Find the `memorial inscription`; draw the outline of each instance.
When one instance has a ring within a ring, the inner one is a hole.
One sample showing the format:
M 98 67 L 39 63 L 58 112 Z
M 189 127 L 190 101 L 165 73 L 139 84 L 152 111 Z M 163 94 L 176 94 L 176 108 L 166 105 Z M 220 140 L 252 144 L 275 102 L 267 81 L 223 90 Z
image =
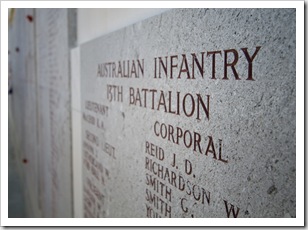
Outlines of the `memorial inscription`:
M 294 54 L 295 40 L 295 11 L 291 9 L 224 9 L 204 11 L 200 9 L 177 9 L 97 39 L 81 46 L 81 80 L 82 90 L 81 101 L 83 109 L 84 189 L 84 217 L 225 217 L 229 218 L 246 217 L 274 217 L 295 216 L 295 58 Z M 226 31 L 216 30 L 222 20 L 230 26 Z M 252 17 L 258 19 L 259 23 L 246 25 L 245 21 Z M 276 18 L 278 25 L 268 25 L 272 17 Z M 273 31 L 281 38 L 279 42 L 271 35 Z M 288 62 L 288 67 L 281 68 L 281 62 Z M 273 185 L 276 192 L 268 192 Z M 193 33 L 189 33 L 192 28 L 199 28 Z M 176 25 L 180 19 L 183 27 Z M 238 24 L 230 23 L 236 18 Z M 286 50 L 282 43 L 289 44 Z
M 68 30 L 74 26 L 69 23 L 69 16 L 74 14 L 74 10 L 58 9 L 35 9 L 35 23 L 36 59 L 37 89 L 37 101 L 31 101 L 38 104 L 37 114 L 38 118 L 37 138 L 38 142 L 38 165 L 40 200 L 39 206 L 42 211 L 42 217 L 73 217 L 72 209 L 71 182 L 71 146 L 70 103 L 69 64 L 68 51 L 70 46 Z

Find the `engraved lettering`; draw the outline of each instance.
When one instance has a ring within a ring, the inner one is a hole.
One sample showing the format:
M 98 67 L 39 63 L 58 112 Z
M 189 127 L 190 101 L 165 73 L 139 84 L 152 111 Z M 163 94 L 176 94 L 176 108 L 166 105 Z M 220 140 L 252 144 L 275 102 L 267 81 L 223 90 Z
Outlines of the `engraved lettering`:
M 196 64 L 200 74 L 201 74 L 202 78 L 204 78 L 204 53 L 206 52 L 201 52 L 202 57 L 201 66 L 199 60 L 197 58 L 196 54 L 194 53 L 191 54 L 193 58 L 192 63 L 192 79 L 195 79 L 195 64 Z
M 248 62 L 248 78 L 245 80 L 254 80 L 252 76 L 252 63 L 254 59 L 259 51 L 261 47 L 259 46 L 257 46 L 255 51 L 253 55 L 252 56 L 251 58 L 250 55 L 249 56 L 247 49 L 249 48 L 242 48 L 242 52 L 243 51 Z
M 184 73 L 188 74 L 187 75 L 187 79 L 190 79 L 190 75 L 188 66 L 186 56 L 185 54 L 182 54 L 182 61 L 180 69 L 178 76 L 178 78 L 181 78 L 181 74 Z
M 239 210 L 241 210 L 237 207 L 236 206 L 237 210 L 235 212 L 234 205 L 230 203 L 230 207 L 228 207 L 228 203 L 225 199 L 224 202 L 227 214 L 227 217 L 230 218 L 231 211 L 234 218 L 238 218 L 237 217 L 239 213 Z
M 110 102 L 113 101 L 123 102 L 123 86 L 111 85 L 107 84 L 107 98 Z
M 176 92 L 176 97 L 173 91 L 168 91 L 166 92 L 162 90 L 138 88 L 129 87 L 129 106 L 137 106 L 141 107 L 146 108 L 151 105 L 152 110 L 156 110 L 161 111 L 172 114 L 179 115 L 183 114 L 187 117 L 195 117 L 198 121 L 202 118 L 209 120 L 209 115 L 210 111 L 209 108 L 210 98 L 209 94 L 204 97 L 200 94 L 193 94 L 187 93 L 183 95 L 181 92 Z M 123 89 L 113 88 L 117 86 L 110 86 L 107 93 L 109 100 L 123 100 Z M 177 104 L 176 109 L 172 108 L 172 104 Z M 111 92 L 111 87 L 115 91 Z M 140 93 L 142 90 L 143 94 Z
M 216 67 L 215 69 L 216 59 L 216 54 L 220 54 L 221 56 L 221 51 L 209 51 L 211 52 L 207 52 L 207 56 L 212 55 L 212 79 L 216 79 L 215 77 Z
M 139 60 L 139 59 L 135 60 L 128 60 L 115 62 L 111 62 L 99 63 L 97 67 L 97 77 L 102 77 L 102 78 L 106 77 L 111 78 L 139 78 L 144 76 L 144 59 Z
M 227 71 L 227 67 L 231 67 L 232 70 L 236 80 L 240 80 L 240 77 L 239 79 L 238 74 L 235 68 L 236 63 L 237 65 L 238 59 L 238 53 L 235 49 L 232 49 L 228 50 L 224 50 L 224 76 L 223 80 L 228 80 Z M 229 63 L 228 62 L 228 53 L 233 53 L 234 58 L 233 62 Z

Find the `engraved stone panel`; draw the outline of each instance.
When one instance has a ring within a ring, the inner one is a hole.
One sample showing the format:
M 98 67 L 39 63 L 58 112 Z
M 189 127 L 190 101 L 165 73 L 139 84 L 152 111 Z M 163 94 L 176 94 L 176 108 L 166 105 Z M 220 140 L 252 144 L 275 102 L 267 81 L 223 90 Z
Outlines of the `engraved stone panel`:
M 69 62 L 69 51 L 70 45 L 69 32 L 72 25 L 68 23 L 70 10 L 64 9 L 36 9 L 37 22 L 36 26 L 37 52 L 38 99 L 39 111 L 38 109 L 39 123 L 39 129 L 40 169 L 40 189 L 42 192 L 42 209 L 44 217 L 72 217 L 72 187 L 71 152 L 70 87 Z
M 295 181 L 296 177 L 295 120 L 295 19 L 296 9 L 175 9 L 84 44 L 80 47 L 82 130 L 84 217 L 231 217 L 296 217 Z

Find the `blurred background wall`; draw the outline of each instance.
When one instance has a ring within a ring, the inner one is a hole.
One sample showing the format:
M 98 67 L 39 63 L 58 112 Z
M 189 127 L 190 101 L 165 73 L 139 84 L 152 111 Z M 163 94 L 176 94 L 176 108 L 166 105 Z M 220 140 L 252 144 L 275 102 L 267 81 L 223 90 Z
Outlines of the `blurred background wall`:
M 80 113 L 78 104 L 80 96 L 78 70 L 75 74 L 75 68 L 78 68 L 78 59 L 79 45 L 106 34 L 163 12 L 170 9 L 22 9 L 18 8 L 9 10 L 9 64 L 9 187 L 9 217 L 21 212 L 20 217 L 82 217 L 81 151 L 78 136 L 80 128 Z M 20 209 L 25 209 L 22 213 Z

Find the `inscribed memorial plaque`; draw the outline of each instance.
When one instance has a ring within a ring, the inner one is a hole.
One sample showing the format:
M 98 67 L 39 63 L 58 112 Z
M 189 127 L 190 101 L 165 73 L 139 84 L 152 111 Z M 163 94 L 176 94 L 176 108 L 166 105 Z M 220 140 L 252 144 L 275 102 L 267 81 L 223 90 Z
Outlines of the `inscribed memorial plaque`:
M 40 188 L 41 194 L 41 206 L 43 217 L 64 217 L 68 218 L 73 216 L 72 209 L 72 185 L 71 162 L 71 145 L 70 88 L 69 57 L 69 49 L 74 36 L 69 37 L 69 34 L 75 23 L 69 22 L 70 15 L 75 13 L 73 9 L 36 9 L 36 18 L 37 22 L 36 27 L 37 54 L 38 108 L 38 116 L 39 120 L 38 125 L 39 153 Z
M 295 181 L 296 177 L 295 120 L 295 65 L 295 9 L 176 9 L 117 31 L 84 44 L 80 47 L 82 128 L 84 217 L 194 217 L 198 218 L 235 217 L 296 217 Z

